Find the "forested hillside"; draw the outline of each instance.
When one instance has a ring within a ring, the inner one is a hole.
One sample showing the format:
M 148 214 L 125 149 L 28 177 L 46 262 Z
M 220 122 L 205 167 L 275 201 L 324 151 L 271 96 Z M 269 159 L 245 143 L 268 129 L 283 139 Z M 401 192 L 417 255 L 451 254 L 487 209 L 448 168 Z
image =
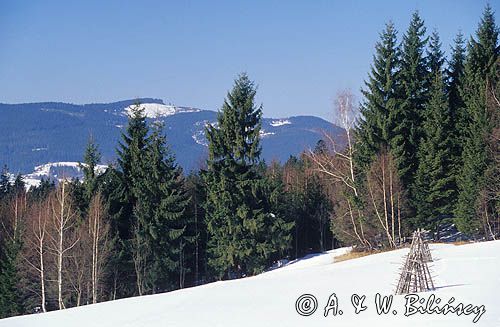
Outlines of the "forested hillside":
M 168 139 L 169 145 L 185 171 L 198 170 L 203 166 L 208 153 L 204 130 L 206 123 L 214 123 L 217 115 L 215 111 L 169 105 L 158 99 L 142 98 L 111 103 L 78 105 L 63 103 L 0 104 L 0 131 L 0 164 L 8 167 L 11 172 L 27 174 L 33 172 L 35 166 L 58 162 L 82 162 L 82 150 L 90 137 L 98 144 L 102 155 L 102 164 L 109 164 L 116 160 L 116 143 L 127 123 L 127 110 L 136 103 L 140 103 L 145 107 L 147 119 L 153 119 L 157 114 L 165 125 L 164 131 Z M 341 142 L 341 128 L 313 115 L 284 118 L 264 118 L 261 132 L 263 148 L 262 156 L 268 163 L 273 160 L 286 161 L 290 155 L 296 155 L 314 145 L 322 135 L 323 131 L 333 134 Z

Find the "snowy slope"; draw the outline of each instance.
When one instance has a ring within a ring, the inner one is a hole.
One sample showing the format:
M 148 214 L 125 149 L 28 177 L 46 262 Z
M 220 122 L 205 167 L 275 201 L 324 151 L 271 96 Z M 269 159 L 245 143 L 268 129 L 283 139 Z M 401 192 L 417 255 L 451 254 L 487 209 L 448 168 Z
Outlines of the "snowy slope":
M 500 288 L 500 240 L 459 246 L 438 244 L 431 246 L 435 260 L 433 268 L 438 289 L 433 293 L 445 302 L 451 297 L 464 304 L 485 305 L 486 311 L 477 324 L 472 323 L 473 315 L 416 315 L 404 317 L 404 296 L 395 296 L 392 309 L 398 310 L 397 314 L 377 315 L 374 305 L 374 294 L 391 295 L 402 256 L 409 250 L 403 249 L 336 263 L 333 258 L 347 249 L 340 249 L 305 259 L 257 276 L 238 280 L 219 282 L 169 293 L 121 300 L 42 314 L 0 320 L 0 326 L 118 326 L 122 327 L 155 326 L 226 326 L 230 327 L 257 326 L 423 326 L 500 326 L 500 311 L 497 293 Z M 318 301 L 318 309 L 313 315 L 306 317 L 297 315 L 294 302 L 304 293 L 314 294 Z M 334 291 L 338 299 L 343 315 L 323 317 L 323 310 L 329 297 Z M 356 315 L 350 301 L 352 293 L 368 296 L 365 302 L 367 310 Z M 421 293 L 427 298 L 431 293 Z
M 42 179 L 53 181 L 61 181 L 65 179 L 79 178 L 81 180 L 83 177 L 83 173 L 81 165 L 86 165 L 76 162 L 55 162 L 53 163 L 48 163 L 40 166 L 36 166 L 33 172 L 29 174 L 23 175 L 23 180 L 25 183 L 27 188 L 36 187 L 40 185 Z M 103 173 L 107 167 L 106 165 L 97 165 L 96 170 L 97 174 Z
M 144 115 L 149 118 L 154 118 L 170 116 L 178 113 L 197 112 L 202 111 L 199 109 L 187 107 L 179 107 L 172 105 L 168 105 L 156 103 L 141 103 L 140 106 L 144 111 Z M 130 105 L 124 109 L 124 114 L 130 115 L 133 109 L 137 105 Z

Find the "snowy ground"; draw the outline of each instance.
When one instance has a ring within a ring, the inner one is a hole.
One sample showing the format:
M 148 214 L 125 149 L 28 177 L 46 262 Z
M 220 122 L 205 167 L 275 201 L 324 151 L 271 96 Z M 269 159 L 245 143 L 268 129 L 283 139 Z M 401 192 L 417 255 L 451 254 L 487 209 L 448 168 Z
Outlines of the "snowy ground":
M 225 326 L 232 327 L 255 326 L 414 326 L 500 326 L 500 313 L 498 291 L 500 287 L 500 241 L 460 245 L 440 244 L 431 245 L 434 258 L 433 269 L 437 288 L 435 292 L 418 294 L 426 298 L 433 294 L 442 299 L 441 305 L 448 302 L 451 297 L 455 298 L 454 306 L 460 302 L 479 306 L 484 304 L 486 312 L 475 325 L 472 321 L 475 315 L 437 314 L 416 314 L 408 317 L 404 316 L 406 299 L 402 296 L 396 296 L 389 314 L 377 315 L 374 304 L 375 294 L 391 295 L 401 261 L 408 250 L 403 249 L 336 263 L 334 257 L 348 250 L 339 249 L 294 262 L 284 267 L 249 278 L 214 283 L 164 294 L 126 299 L 54 312 L 0 320 L 0 326 L 86 326 L 118 326 L 122 327 L 153 326 Z M 310 316 L 300 316 L 295 309 L 296 299 L 306 293 L 314 295 L 318 302 L 318 310 Z M 342 315 L 324 317 L 324 308 L 332 292 L 336 294 Z M 351 302 L 352 293 L 366 296 L 365 305 L 367 310 L 356 315 Z

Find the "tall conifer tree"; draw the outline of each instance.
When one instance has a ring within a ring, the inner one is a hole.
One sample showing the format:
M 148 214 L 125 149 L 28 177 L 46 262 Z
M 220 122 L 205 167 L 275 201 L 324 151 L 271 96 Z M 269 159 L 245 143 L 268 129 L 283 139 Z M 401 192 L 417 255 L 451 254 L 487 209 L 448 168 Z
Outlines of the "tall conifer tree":
M 22 310 L 20 291 L 18 288 L 19 277 L 17 269 L 18 262 L 20 259 L 19 255 L 21 244 L 19 239 L 20 235 L 14 235 L 13 239 L 5 238 L 3 240 L 0 249 L 0 319 L 21 314 Z
M 17 214 L 8 209 L 9 201 L 17 201 L 17 198 L 24 195 L 25 190 L 24 183 L 19 174 L 16 178 L 13 184 L 9 181 L 7 168 L 4 168 L 2 175 L 0 189 L 0 200 L 5 202 L 0 204 L 0 219 L 1 223 L 0 228 L 0 319 L 16 315 L 23 313 L 22 291 L 19 288 L 19 263 L 22 259 L 20 253 L 22 245 L 22 226 L 21 222 L 13 222 L 11 215 Z M 7 204 L 6 208 L 2 208 L 3 204 Z
M 496 82 L 498 78 L 495 64 L 499 58 L 498 35 L 498 28 L 495 23 L 494 14 L 489 4 L 484 12 L 476 34 L 477 39 L 471 38 L 468 47 L 468 52 L 465 64 L 464 81 L 461 91 L 469 120 L 466 126 L 462 157 L 462 168 L 459 180 L 459 196 L 455 216 L 456 224 L 461 231 L 472 235 L 479 231 L 480 222 L 477 210 L 479 193 L 485 187 L 485 172 L 491 161 L 490 155 L 487 150 L 487 144 L 492 128 L 491 113 L 488 109 L 488 98 L 491 93 L 491 88 Z
M 375 46 L 375 53 L 371 70 L 362 92 L 364 96 L 364 101 L 361 107 L 361 111 L 362 117 L 356 130 L 356 148 L 355 155 L 356 163 L 360 168 L 365 169 L 370 165 L 371 161 L 383 146 L 387 146 L 393 136 L 392 127 L 392 116 L 398 103 L 397 98 L 397 70 L 399 58 L 399 50 L 397 46 L 397 33 L 392 22 L 386 25 L 385 29 L 380 35 L 380 39 Z
M 425 48 L 427 43 L 426 30 L 424 23 L 418 12 L 414 12 L 409 28 L 403 38 L 401 53 L 400 70 L 399 76 L 400 86 L 400 102 L 393 113 L 393 130 L 394 136 L 391 140 L 390 148 L 396 159 L 398 170 L 402 181 L 405 187 L 412 193 L 414 178 L 418 165 L 417 152 L 422 133 L 422 121 L 424 113 L 424 107 L 428 97 L 428 84 L 427 59 L 425 55 Z
M 451 123 L 452 127 L 450 131 L 452 135 L 451 153 L 453 164 L 453 174 L 457 181 L 461 168 L 461 161 L 464 139 L 464 131 L 467 125 L 468 118 L 462 96 L 460 93 L 464 77 L 464 69 L 465 51 L 463 33 L 458 33 L 455 39 L 452 49 L 451 57 L 448 63 L 448 67 L 446 71 L 447 85 L 447 90 L 449 101 Z M 456 206 L 456 197 L 454 200 Z
M 87 202 L 88 203 L 92 197 L 95 190 L 97 186 L 97 176 L 96 169 L 101 160 L 101 154 L 97 145 L 92 137 L 90 137 L 87 143 L 84 155 L 84 163 L 81 167 L 83 171 L 84 176 L 83 181 L 83 185 Z
M 111 228 L 115 241 L 117 255 L 113 259 L 112 283 L 117 285 L 113 292 L 113 297 L 122 297 L 136 294 L 135 277 L 132 253 L 132 241 L 135 235 L 134 230 L 136 223 L 137 194 L 141 191 L 141 182 L 145 173 L 146 161 L 146 150 L 149 142 L 148 137 L 148 128 L 143 110 L 138 103 L 130 113 L 126 132 L 122 134 L 122 140 L 119 144 L 118 151 L 118 165 L 117 169 L 112 168 L 108 170 L 106 178 L 109 178 L 109 195 L 108 202 L 111 218 Z
M 429 86 L 436 82 L 436 74 L 443 74 L 443 66 L 445 61 L 444 54 L 441 48 L 441 44 L 439 35 L 437 31 L 433 31 L 429 39 L 429 47 L 427 55 L 427 61 L 429 74 L 428 75 L 428 82 Z
M 458 129 L 462 129 L 466 127 L 464 122 L 465 118 L 464 102 L 460 91 L 462 87 L 464 77 L 465 47 L 465 41 L 462 33 L 460 31 L 455 38 L 450 60 L 448 62 L 448 67 L 446 71 L 447 83 L 447 90 L 449 97 L 449 103 L 453 121 L 457 128 Z
M 423 138 L 420 144 L 418 153 L 419 165 L 416 173 L 414 194 L 415 198 L 417 218 L 416 226 L 435 229 L 443 218 L 451 216 L 456 192 L 455 182 L 453 173 L 452 146 L 453 135 L 449 132 L 453 129 L 445 82 L 443 76 L 443 66 L 444 60 L 438 35 L 435 31 L 431 37 L 429 57 L 429 74 L 431 78 L 430 99 L 426 106 L 423 124 Z
M 286 237 L 287 232 L 281 234 L 282 230 L 293 227 L 271 211 L 266 181 L 259 167 L 261 150 L 260 138 L 262 107 L 256 107 L 254 101 L 256 90 L 253 83 L 246 74 L 242 74 L 236 79 L 233 89 L 229 92 L 217 119 L 217 126 L 209 126 L 206 131 L 209 147 L 208 170 L 203 174 L 207 190 L 206 215 L 209 238 L 208 251 L 210 255 L 209 264 L 218 278 L 240 276 L 248 273 L 252 274 L 262 271 L 273 253 L 278 250 L 273 245 L 279 238 Z
M 163 131 L 163 124 L 159 121 L 155 121 L 153 127 L 150 142 L 146 156 L 147 162 L 146 170 L 141 207 L 148 208 L 144 214 L 137 216 L 147 235 L 146 239 L 151 250 L 151 268 L 148 272 L 148 277 L 154 292 L 161 290 L 170 290 L 179 286 L 179 279 L 183 278 L 185 266 L 183 259 L 185 255 L 185 246 L 192 241 L 192 237 L 185 233 L 187 221 L 186 212 L 190 199 L 186 192 L 182 170 L 176 165 L 174 155 L 169 151 Z

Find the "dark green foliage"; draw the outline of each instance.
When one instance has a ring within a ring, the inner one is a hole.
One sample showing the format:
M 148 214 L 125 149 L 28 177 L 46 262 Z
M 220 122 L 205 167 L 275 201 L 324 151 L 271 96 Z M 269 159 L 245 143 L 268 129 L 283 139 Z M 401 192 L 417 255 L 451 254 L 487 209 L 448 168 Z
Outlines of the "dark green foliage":
M 356 130 L 356 162 L 357 166 L 363 169 L 367 169 L 373 159 L 380 149 L 388 144 L 394 136 L 392 122 L 393 118 L 393 114 L 398 103 L 397 92 L 397 69 L 399 61 L 399 50 L 397 46 L 397 33 L 392 23 L 388 23 L 385 30 L 380 34 L 380 41 L 376 43 L 372 67 L 368 79 L 365 83 L 366 88 L 362 90 L 365 99 L 361 107 L 362 118 L 359 123 Z
M 453 162 L 452 170 L 456 180 L 459 176 L 462 164 L 461 160 L 465 136 L 463 132 L 467 127 L 468 117 L 463 99 L 460 93 L 462 86 L 464 75 L 464 71 L 465 51 L 463 34 L 459 33 L 456 37 L 448 67 L 446 71 L 447 81 L 447 91 L 449 102 L 450 112 L 451 128 L 449 133 L 451 134 L 451 159 Z M 454 200 L 456 206 L 456 197 Z
M 470 40 L 466 56 L 462 34 L 457 35 L 447 69 L 443 70 L 444 58 L 437 31 L 433 33 L 428 41 L 424 24 L 418 13 L 414 13 L 409 27 L 403 38 L 400 51 L 394 44 L 396 37 L 391 24 L 389 24 L 376 47 L 374 62 L 363 94 L 365 99 L 361 109 L 362 117 L 356 131 L 356 146 L 355 161 L 360 182 L 366 173 L 369 164 L 385 145 L 394 157 L 401 181 L 409 196 L 408 210 L 413 227 L 436 228 L 440 220 L 455 216 L 455 222 L 461 231 L 471 234 L 478 233 L 484 214 L 484 205 L 482 214 L 478 212 L 480 194 L 484 203 L 485 185 L 492 164 L 491 135 L 494 128 L 492 121 L 492 95 L 499 76 L 495 64 L 498 60 L 498 32 L 491 7 L 487 6 L 477 32 L 477 37 Z
M 243 274 L 254 274 L 263 270 L 272 254 L 278 251 L 274 246 L 282 237 L 286 237 L 287 232 L 291 227 L 272 211 L 272 205 L 270 197 L 275 192 L 259 171 L 259 158 L 261 151 L 259 136 L 262 108 L 254 106 L 255 88 L 245 73 L 238 77 L 231 92 L 229 92 L 217 119 L 218 126 L 209 126 L 206 131 L 209 147 L 208 169 L 203 175 L 207 190 L 207 199 L 205 205 L 207 225 L 209 236 L 208 247 L 210 267 L 218 278 L 239 276 Z
M 10 184 L 9 172 L 7 166 L 4 166 L 0 175 L 0 198 L 1 198 L 7 195 L 10 191 L 12 187 L 11 182 Z
M 92 137 L 90 137 L 86 146 L 83 157 L 83 163 L 79 163 L 79 167 L 83 172 L 83 177 L 81 181 L 77 178 L 72 180 L 69 188 L 72 200 L 78 211 L 80 217 L 85 217 L 93 195 L 97 192 L 99 175 L 96 169 L 101 159 L 101 155 L 97 146 Z
M 332 206 L 325 187 L 321 182 L 319 176 L 313 173 L 311 161 L 304 156 L 297 158 L 292 156 L 283 167 L 287 176 L 284 180 L 287 180 L 286 185 L 287 192 L 285 193 L 281 202 L 283 207 L 283 215 L 295 223 L 293 234 L 293 257 L 297 258 L 313 252 L 323 252 L 332 242 L 332 234 L 330 230 L 330 214 Z M 319 141 L 318 146 L 314 149 L 315 153 L 320 153 L 326 150 Z
M 185 188 L 181 169 L 175 163 L 175 159 L 168 149 L 163 131 L 163 127 L 160 122 L 155 122 L 145 157 L 146 171 L 147 173 L 136 188 L 137 206 L 134 211 L 137 218 L 137 225 L 151 253 L 151 265 L 147 272 L 146 278 L 154 292 L 161 290 L 169 290 L 178 286 L 179 276 L 183 276 L 185 267 L 183 260 L 186 244 L 194 242 L 193 238 L 185 234 L 186 224 L 186 210 L 189 204 L 190 200 Z
M 186 271 L 186 284 L 193 285 L 197 285 L 202 284 L 207 276 L 208 258 L 207 259 L 206 246 L 208 237 L 205 219 L 204 202 L 206 198 L 205 189 L 201 176 L 197 173 L 190 173 L 186 178 L 186 187 L 191 201 L 186 214 L 190 223 L 187 225 L 186 234 L 193 236 L 193 242 L 187 244 L 185 253 Z
M 80 218 L 84 217 L 88 208 L 89 202 L 87 198 L 86 193 L 81 181 L 77 178 L 73 178 L 67 184 L 67 189 L 73 204 Z
M 412 17 L 411 23 L 403 39 L 401 52 L 400 71 L 399 73 L 400 101 L 392 113 L 393 121 L 393 129 L 394 137 L 391 139 L 390 146 L 391 153 L 395 156 L 397 166 L 401 180 L 406 189 L 412 194 L 412 187 L 418 164 L 417 155 L 418 146 L 422 135 L 422 121 L 428 96 L 427 92 L 428 84 L 427 59 L 424 52 L 427 41 L 425 35 L 426 29 L 423 21 L 416 11 Z
M 464 75 L 465 47 L 463 34 L 459 33 L 455 38 L 452 50 L 451 58 L 448 63 L 448 67 L 446 71 L 447 79 L 447 91 L 449 98 L 449 103 L 452 121 L 456 127 L 455 129 L 459 137 L 462 135 L 458 131 L 466 127 L 466 114 L 463 100 L 460 91 L 462 87 Z M 459 149 L 458 154 L 461 152 Z
M 443 71 L 443 67 L 445 60 L 443 51 L 441 49 L 441 44 L 439 35 L 437 31 L 433 31 L 430 37 L 429 42 L 429 48 L 427 56 L 428 69 L 429 73 L 428 75 L 429 79 L 428 82 L 431 88 L 435 80 L 437 74 L 441 74 Z
M 456 196 L 456 188 L 453 168 L 452 147 L 452 139 L 454 135 L 450 132 L 453 128 L 449 106 L 440 64 L 431 68 L 431 72 L 434 76 L 430 91 L 430 99 L 426 107 L 426 112 L 423 127 L 424 135 L 419 147 L 419 164 L 416 176 L 414 193 L 416 206 L 417 219 L 415 226 L 426 228 L 436 229 L 442 219 L 451 216 Z M 435 61 L 440 62 L 437 48 L 434 53 Z M 433 34 L 433 40 L 438 39 Z
M 84 155 L 84 162 L 80 166 L 83 171 L 83 183 L 84 193 L 88 203 L 89 202 L 97 187 L 97 179 L 98 175 L 96 171 L 97 166 L 101 160 L 101 154 L 96 143 L 94 141 L 92 137 L 88 140 Z
M 110 216 L 110 236 L 113 247 L 113 253 L 110 257 L 109 265 L 110 269 L 106 282 L 108 288 L 109 300 L 134 295 L 134 286 L 132 260 L 130 252 L 129 244 L 132 231 L 126 226 L 126 221 L 130 219 L 131 209 L 129 203 L 123 203 L 124 199 L 129 199 L 128 195 L 124 190 L 126 189 L 123 184 L 123 174 L 115 167 L 109 166 L 99 179 L 99 189 L 106 200 L 106 210 Z
M 19 255 L 22 243 L 21 236 L 22 222 L 14 211 L 13 206 L 13 202 L 18 200 L 17 198 L 23 196 L 25 191 L 22 178 L 18 175 L 13 183 L 9 180 L 9 174 L 7 168 L 5 167 L 0 178 L 0 278 L 0 318 L 5 318 L 23 313 L 23 307 L 21 299 L 21 291 L 18 287 L 19 283 L 18 264 L 21 259 Z
M 479 214 L 477 210 L 479 192 L 485 187 L 485 172 L 491 163 L 490 155 L 487 151 L 488 138 L 492 130 L 491 112 L 487 108 L 487 98 L 490 94 L 492 85 L 496 84 L 498 77 L 495 64 L 499 57 L 498 38 L 498 30 L 491 7 L 487 6 L 485 10 L 477 32 L 477 39 L 471 38 L 468 47 L 468 52 L 465 64 L 464 81 L 461 91 L 469 120 L 466 126 L 462 158 L 462 169 L 458 183 L 460 192 L 455 213 L 457 227 L 462 231 L 469 234 L 476 234 L 480 226 Z
M 18 256 L 20 249 L 20 244 L 18 240 L 19 235 L 16 235 L 14 239 L 8 238 L 4 238 L 2 241 L 0 255 L 0 318 L 4 318 L 17 315 L 23 313 L 18 286 L 18 281 L 17 264 L 20 259 Z
M 55 184 L 54 182 L 44 178 L 42 178 L 40 183 L 38 186 L 30 188 L 28 195 L 30 196 L 30 198 L 36 201 L 41 201 L 45 199 L 46 199 L 50 192 L 52 192 L 55 188 Z
M 132 112 L 127 126 L 126 133 L 122 133 L 122 141 L 119 145 L 118 151 L 118 169 L 110 168 L 104 178 L 108 180 L 109 185 L 106 185 L 109 211 L 111 219 L 111 232 L 115 240 L 116 254 L 113 260 L 112 285 L 118 285 L 112 290 L 113 297 L 122 297 L 134 295 L 136 291 L 134 265 L 132 255 L 132 240 L 134 236 L 134 229 L 136 225 L 134 212 L 137 202 L 136 194 L 140 191 L 141 178 L 146 174 L 145 167 L 145 157 L 148 129 L 143 111 L 138 104 Z
M 119 149 L 119 169 L 110 168 L 100 179 L 105 186 L 104 192 L 108 198 L 108 206 L 112 219 L 112 232 L 115 238 L 116 250 L 114 279 L 120 281 L 123 289 L 118 291 L 120 296 L 136 293 L 141 294 L 170 290 L 182 284 L 186 269 L 184 261 L 185 246 L 193 241 L 194 236 L 185 234 L 187 221 L 186 210 L 189 204 L 189 197 L 186 192 L 181 169 L 176 165 L 174 156 L 169 152 L 161 123 L 155 122 L 151 131 L 142 110 L 138 104 L 132 111 L 126 133 L 122 137 L 123 141 Z
M 292 230 L 294 226 L 294 221 L 293 217 L 286 215 L 288 209 L 284 207 L 292 205 L 287 200 L 287 195 L 284 189 L 284 185 L 279 173 L 276 169 L 274 174 L 264 173 L 263 182 L 264 195 L 265 201 L 262 202 L 266 204 L 265 209 L 269 211 L 272 218 L 268 223 L 268 234 L 271 239 L 271 244 L 273 248 L 273 252 L 270 256 L 268 262 L 273 262 L 287 257 L 292 244 Z

